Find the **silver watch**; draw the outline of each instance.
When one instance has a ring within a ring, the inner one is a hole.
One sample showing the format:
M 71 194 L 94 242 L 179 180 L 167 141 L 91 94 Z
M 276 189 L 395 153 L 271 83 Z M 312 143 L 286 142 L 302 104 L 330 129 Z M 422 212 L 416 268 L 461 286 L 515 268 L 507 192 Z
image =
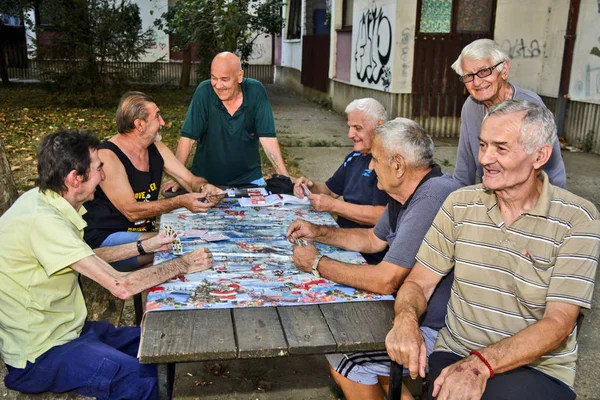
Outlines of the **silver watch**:
M 321 276 L 318 270 L 318 266 L 319 262 L 323 256 L 322 254 L 318 254 L 312 264 L 312 273 L 315 277 L 320 278 Z

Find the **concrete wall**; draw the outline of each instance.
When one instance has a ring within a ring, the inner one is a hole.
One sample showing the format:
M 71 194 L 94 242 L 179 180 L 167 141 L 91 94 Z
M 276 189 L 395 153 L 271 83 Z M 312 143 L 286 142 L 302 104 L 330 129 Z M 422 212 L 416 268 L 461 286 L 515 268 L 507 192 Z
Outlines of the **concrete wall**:
M 546 35 L 546 26 L 548 22 L 548 10 L 551 0 L 530 0 L 526 1 L 514 0 L 498 0 L 497 5 L 494 38 L 504 49 L 511 59 L 510 81 L 520 86 L 537 92 L 541 89 L 540 78 L 544 61 L 544 47 Z
M 395 73 L 393 74 L 392 92 L 399 93 L 412 93 L 412 87 L 413 66 L 414 54 L 414 42 L 417 8 L 417 0 L 404 0 L 398 2 L 396 16 L 396 34 L 394 42 L 395 51 L 394 56 Z
M 154 21 L 160 17 L 164 13 L 168 10 L 168 0 L 138 0 L 135 2 L 138 6 L 140 11 L 140 16 L 142 20 L 142 26 L 144 30 L 151 28 L 154 30 L 155 42 L 148 52 L 142 57 L 140 61 L 145 62 L 151 62 L 163 57 L 165 62 L 169 62 L 169 37 L 161 30 L 156 29 L 154 26 Z
M 392 91 L 392 80 L 395 73 L 395 54 L 396 26 L 395 20 L 396 12 L 396 0 L 354 0 L 353 11 L 352 49 L 351 70 L 351 84 L 358 86 L 385 91 Z
M 567 24 L 569 9 L 569 1 L 561 0 L 551 0 L 548 15 L 548 20 L 546 29 L 542 68 L 539 80 L 537 93 L 543 96 L 552 96 L 556 97 L 558 95 L 565 41 L 564 37 L 566 33 Z
M 569 94 L 572 100 L 594 103 L 600 104 L 600 2 L 597 0 L 582 0 L 577 28 L 577 37 L 575 47 L 572 71 L 571 74 Z

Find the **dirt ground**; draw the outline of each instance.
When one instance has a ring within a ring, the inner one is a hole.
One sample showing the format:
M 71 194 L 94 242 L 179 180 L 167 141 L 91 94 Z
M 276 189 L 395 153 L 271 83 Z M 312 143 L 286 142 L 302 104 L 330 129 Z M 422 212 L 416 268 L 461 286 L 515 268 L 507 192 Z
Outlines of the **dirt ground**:
M 329 376 L 326 359 L 320 356 L 271 359 L 181 364 L 177 366 L 174 399 L 231 400 L 314 400 L 343 399 L 343 395 Z M 338 168 L 344 158 L 352 149 L 346 136 L 347 130 L 345 117 L 290 94 L 280 86 L 269 85 L 267 89 L 272 103 L 279 140 L 287 149 L 305 175 L 316 181 L 324 181 Z M 580 358 L 575 389 L 580 399 L 600 399 L 600 313 L 598 304 L 600 285 L 596 285 L 594 307 L 586 316 L 580 338 Z M 591 154 L 562 152 L 567 168 L 568 186 L 571 191 L 588 199 L 600 207 L 600 156 Z M 446 172 L 452 172 L 455 160 L 457 140 L 452 140 L 436 141 L 436 160 Z M 82 399 L 85 397 L 70 395 L 52 395 L 34 396 L 18 394 L 5 389 L 2 382 L 0 386 L 0 397 L 7 399 Z M 131 312 L 124 322 L 131 320 Z

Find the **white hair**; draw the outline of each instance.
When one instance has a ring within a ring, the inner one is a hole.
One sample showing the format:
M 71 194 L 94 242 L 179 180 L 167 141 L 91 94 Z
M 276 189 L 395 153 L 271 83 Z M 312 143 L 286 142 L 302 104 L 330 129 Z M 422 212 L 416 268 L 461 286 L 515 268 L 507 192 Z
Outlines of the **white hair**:
M 398 117 L 379 126 L 375 130 L 375 135 L 379 135 L 383 149 L 387 156 L 390 163 L 393 159 L 394 155 L 399 154 L 406 160 L 408 164 L 414 168 L 428 167 L 433 164 L 434 148 L 434 144 L 431 138 L 426 132 L 422 126 L 410 119 Z
M 387 121 L 387 112 L 383 105 L 378 101 L 372 98 L 363 98 L 361 99 L 357 99 L 348 104 L 345 110 L 345 114 L 347 115 L 353 112 L 358 111 L 362 112 L 369 120 L 375 124 L 380 120 L 384 122 Z
M 527 154 L 531 154 L 543 146 L 548 145 L 552 146 L 557 137 L 557 130 L 553 114 L 544 106 L 540 106 L 531 102 L 520 100 L 506 100 L 508 101 L 493 105 L 488 111 L 484 119 L 495 116 L 507 115 L 520 112 L 525 112 L 522 122 L 522 126 L 519 135 L 518 142 L 523 146 L 524 150 Z
M 451 68 L 460 76 L 464 75 L 461 63 L 463 59 L 478 60 L 491 60 L 493 65 L 510 60 L 507 54 L 498 43 L 490 39 L 480 39 L 474 41 L 463 48 L 457 60 L 452 64 Z M 501 64 L 498 68 L 501 71 L 503 67 Z

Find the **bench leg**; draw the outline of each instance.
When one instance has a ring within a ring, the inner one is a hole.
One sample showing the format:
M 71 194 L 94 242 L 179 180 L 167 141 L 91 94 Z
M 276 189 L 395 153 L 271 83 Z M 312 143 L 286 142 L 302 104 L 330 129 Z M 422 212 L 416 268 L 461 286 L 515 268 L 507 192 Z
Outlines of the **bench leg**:
M 143 294 L 139 293 L 133 296 L 134 305 L 135 319 L 135 325 L 139 327 L 141 324 L 142 319 L 143 315 L 143 304 L 142 295 Z
M 169 364 L 157 364 L 158 382 L 158 400 L 171 400 L 173 392 L 175 370 L 175 366 L 174 362 Z
M 388 399 L 391 400 L 398 400 L 401 398 L 402 384 L 402 374 L 403 366 L 395 361 L 391 361 L 390 368 L 390 381 Z

